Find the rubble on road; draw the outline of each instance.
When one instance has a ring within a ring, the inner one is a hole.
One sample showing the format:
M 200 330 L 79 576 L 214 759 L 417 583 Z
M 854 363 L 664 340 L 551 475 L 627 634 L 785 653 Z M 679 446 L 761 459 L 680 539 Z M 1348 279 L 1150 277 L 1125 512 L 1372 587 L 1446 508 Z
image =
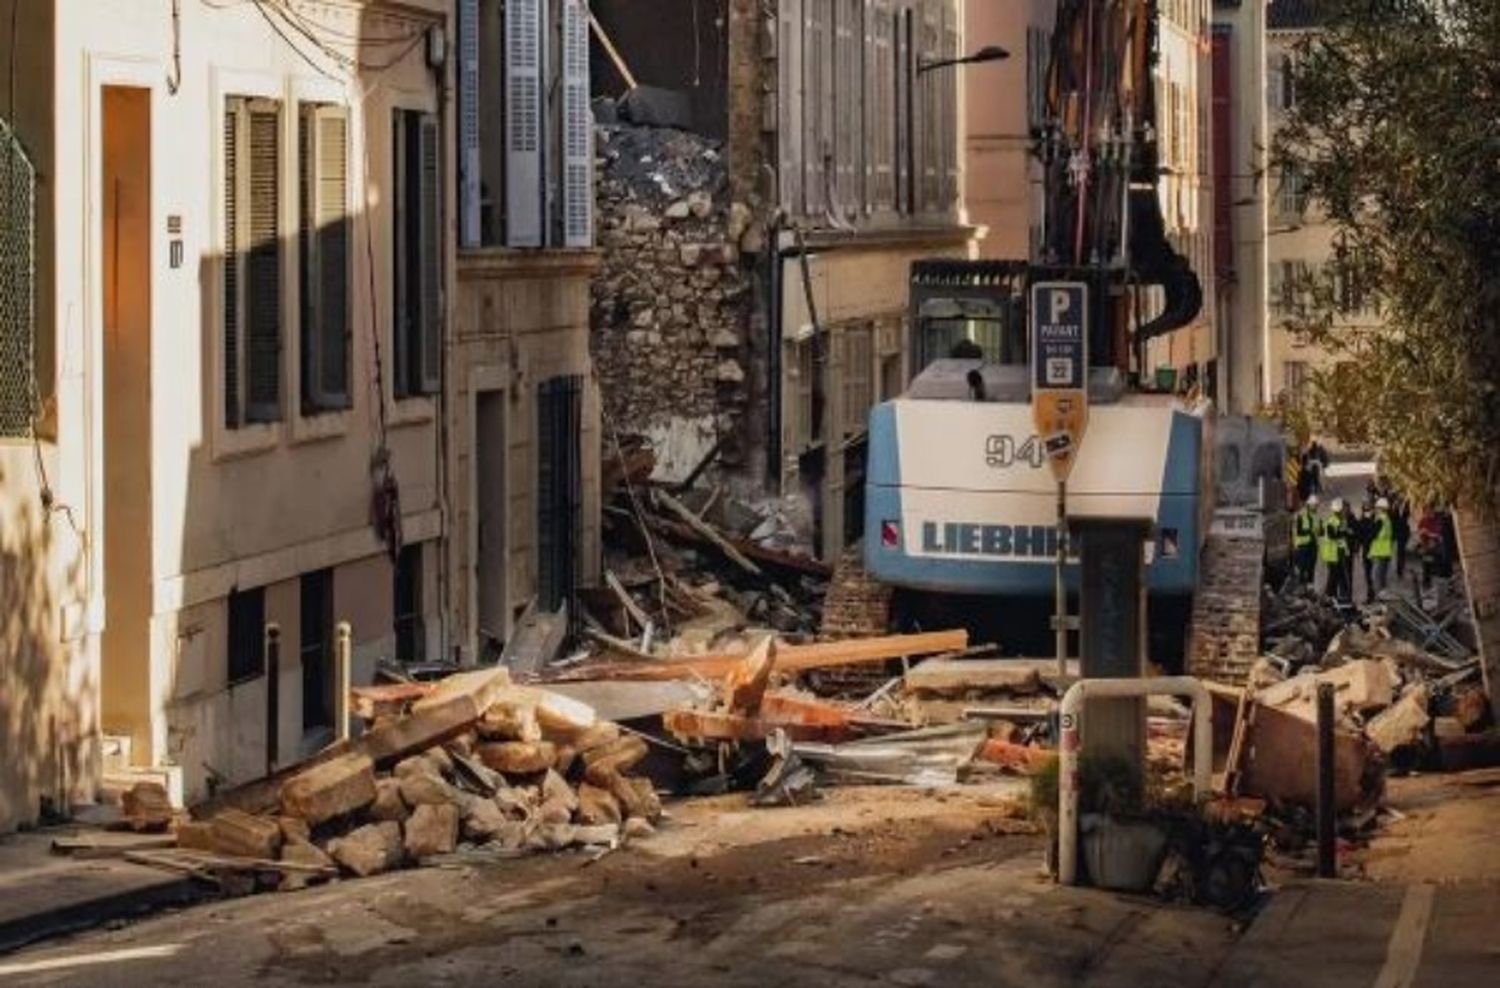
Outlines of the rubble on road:
M 207 877 L 237 892 L 269 887 L 291 889 L 344 874 L 361 877 L 446 856 L 461 848 L 493 845 L 514 853 L 557 851 L 572 847 L 619 846 L 629 829 L 658 823 L 663 812 L 652 782 L 634 772 L 647 753 L 647 742 L 598 717 L 589 705 L 537 686 L 514 684 L 505 668 L 464 671 L 432 684 L 411 684 L 401 705 L 392 700 L 393 691 L 379 686 L 355 690 L 356 709 L 380 712 L 365 733 L 271 779 L 260 780 L 192 808 L 193 819 L 177 823 L 175 848 L 132 848 L 133 860 Z

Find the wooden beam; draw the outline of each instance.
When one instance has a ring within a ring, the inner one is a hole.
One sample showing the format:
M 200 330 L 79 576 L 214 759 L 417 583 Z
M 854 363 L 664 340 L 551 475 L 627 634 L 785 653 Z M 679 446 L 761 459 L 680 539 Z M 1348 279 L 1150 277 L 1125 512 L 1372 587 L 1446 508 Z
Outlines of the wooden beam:
M 797 672 L 822 668 L 881 662 L 897 658 L 919 656 L 964 649 L 968 642 L 967 630 L 955 630 L 818 643 L 809 645 L 777 645 L 776 671 Z M 721 679 L 744 662 L 747 653 L 718 653 L 686 658 L 648 662 L 599 664 L 572 669 L 557 678 L 565 680 L 632 680 Z

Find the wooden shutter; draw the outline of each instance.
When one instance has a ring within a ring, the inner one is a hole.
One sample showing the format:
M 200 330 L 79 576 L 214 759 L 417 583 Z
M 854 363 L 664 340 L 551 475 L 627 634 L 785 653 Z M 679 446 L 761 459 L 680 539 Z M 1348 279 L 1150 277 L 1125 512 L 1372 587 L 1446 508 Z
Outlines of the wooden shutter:
M 783 0 L 778 4 L 777 91 L 777 132 L 781 207 L 790 215 L 800 215 L 802 204 L 803 65 L 802 61 L 803 33 L 802 0 Z
M 961 66 L 958 72 L 944 72 L 940 74 L 941 121 L 938 136 L 942 166 L 940 177 L 941 187 L 941 206 L 944 212 L 951 212 L 957 209 L 960 171 L 958 153 L 959 131 L 957 111 L 958 87 L 964 76 Z M 960 31 L 958 7 L 952 0 L 942 0 L 942 57 L 955 60 L 959 55 Z
M 562 31 L 562 80 L 563 174 L 562 184 L 564 245 L 568 247 L 590 247 L 593 241 L 593 123 L 590 105 L 589 44 L 588 6 L 585 0 L 564 0 Z
M 457 21 L 458 64 L 459 226 L 459 245 L 464 248 L 479 248 L 482 244 L 481 221 L 482 195 L 480 145 L 480 0 L 458 0 Z
M 224 215 L 223 240 L 223 289 L 222 302 L 224 423 L 229 429 L 240 426 L 240 319 L 241 299 L 239 209 L 239 182 L 243 169 L 238 156 L 243 143 L 240 139 L 243 106 L 242 101 L 231 98 L 226 103 L 223 121 Z
M 544 181 L 542 163 L 544 128 L 542 53 L 544 0 L 508 0 L 505 12 L 506 74 L 505 87 L 507 113 L 506 130 L 506 179 L 507 245 L 515 247 L 541 247 L 544 241 Z
M 951 78 L 955 73 L 939 71 L 922 74 L 918 83 L 920 98 L 919 122 L 920 200 L 917 212 L 935 211 L 938 207 L 941 196 L 940 172 L 942 165 L 939 155 L 940 106 L 939 93 L 945 77 Z M 926 0 L 921 9 L 920 41 L 918 46 L 919 62 L 939 60 L 942 56 L 940 41 L 941 29 L 939 4 L 934 0 Z
M 247 234 L 248 256 L 245 260 L 244 313 L 245 421 L 270 422 L 280 419 L 281 391 L 281 328 L 282 324 L 280 238 L 280 140 L 281 124 L 279 106 L 272 101 L 258 100 L 251 102 L 248 115 L 248 181 L 240 184 L 245 219 L 240 221 Z
M 350 265 L 348 142 L 348 114 L 343 107 L 304 105 L 299 116 L 299 161 L 301 277 L 301 350 L 304 405 L 313 411 L 349 407 Z
M 872 37 L 874 68 L 874 92 L 871 131 L 874 154 L 872 212 L 894 210 L 894 152 L 899 115 L 896 102 L 896 58 L 893 46 L 895 19 L 890 0 L 873 0 L 873 24 Z
M 808 216 L 821 216 L 825 206 L 824 156 L 827 150 L 825 143 L 824 103 L 825 83 L 824 69 L 829 60 L 828 13 L 830 0 L 803 0 L 802 76 L 803 80 L 802 158 L 803 162 L 803 213 Z
M 836 0 L 834 113 L 833 120 L 836 201 L 832 204 L 835 214 L 842 217 L 854 212 L 858 202 L 860 150 L 863 117 L 862 40 L 862 0 Z
M 413 390 L 413 338 L 415 322 L 412 299 L 417 287 L 413 281 L 410 244 L 413 238 L 410 219 L 414 206 L 413 186 L 416 178 L 412 173 L 410 122 L 414 115 L 410 110 L 394 109 L 391 118 L 391 173 L 392 179 L 391 214 L 392 248 L 391 286 L 392 295 L 391 346 L 393 365 L 393 392 L 397 398 L 407 396 Z
M 442 273 L 444 269 L 441 230 L 441 155 L 437 115 L 424 113 L 419 119 L 419 159 L 418 276 L 420 287 L 420 340 L 418 353 L 419 373 L 418 389 L 425 394 L 437 393 L 441 384 L 443 306 Z

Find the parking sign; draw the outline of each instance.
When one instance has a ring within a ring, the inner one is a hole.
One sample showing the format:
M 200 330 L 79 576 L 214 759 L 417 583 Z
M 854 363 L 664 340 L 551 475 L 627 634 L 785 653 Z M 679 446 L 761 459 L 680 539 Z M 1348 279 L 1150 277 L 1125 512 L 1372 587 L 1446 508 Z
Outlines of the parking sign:
M 1031 286 L 1029 319 L 1031 331 L 1032 403 L 1035 423 L 1057 480 L 1065 481 L 1070 472 L 1087 423 L 1087 389 L 1088 285 L 1077 282 L 1038 282 Z

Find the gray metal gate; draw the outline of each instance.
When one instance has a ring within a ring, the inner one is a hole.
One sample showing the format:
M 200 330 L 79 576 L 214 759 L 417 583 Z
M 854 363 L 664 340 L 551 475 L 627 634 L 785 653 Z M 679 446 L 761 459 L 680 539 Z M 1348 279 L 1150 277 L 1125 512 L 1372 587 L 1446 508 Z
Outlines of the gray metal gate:
M 23 438 L 31 436 L 36 395 L 34 355 L 35 171 L 9 123 L 0 118 L 0 437 Z

